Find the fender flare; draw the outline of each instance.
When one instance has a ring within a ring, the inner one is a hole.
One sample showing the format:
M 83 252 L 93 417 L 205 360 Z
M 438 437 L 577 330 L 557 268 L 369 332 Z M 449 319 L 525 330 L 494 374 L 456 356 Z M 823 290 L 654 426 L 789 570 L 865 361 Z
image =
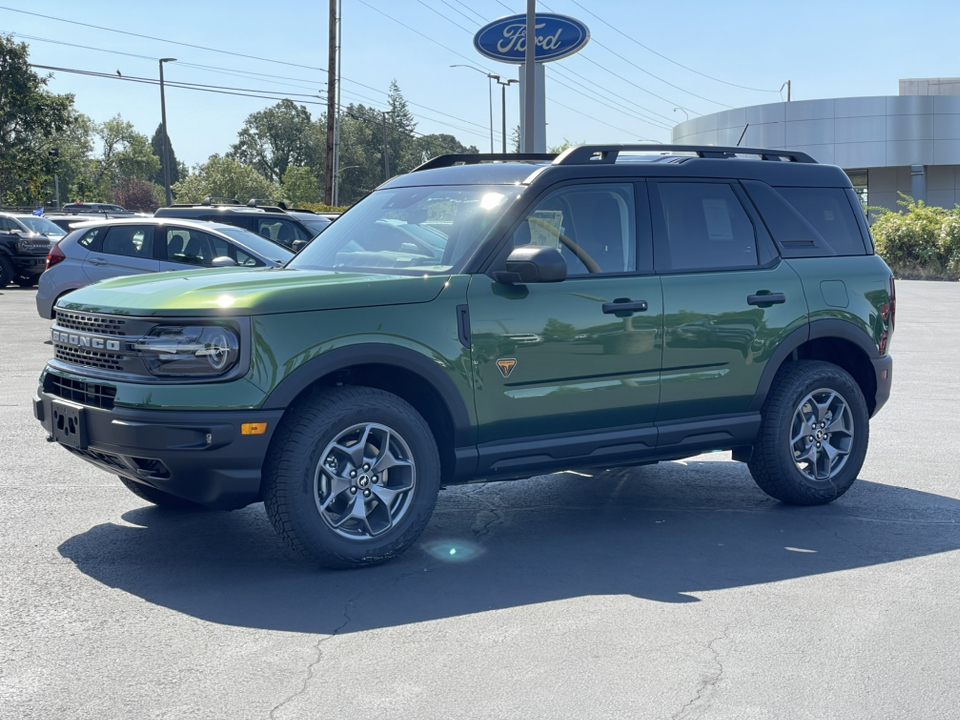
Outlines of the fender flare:
M 810 340 L 821 338 L 838 338 L 849 341 L 864 351 L 868 358 L 873 359 L 880 357 L 879 350 L 872 338 L 864 331 L 852 323 L 837 319 L 821 319 L 813 321 L 791 333 L 780 345 L 767 362 L 749 410 L 757 412 L 761 409 L 778 370 L 790 354 L 799 347 Z
M 453 382 L 438 363 L 424 355 L 413 350 L 384 343 L 365 343 L 331 350 L 305 363 L 284 378 L 271 392 L 261 408 L 265 410 L 286 409 L 301 392 L 319 379 L 329 374 L 352 366 L 369 364 L 390 365 L 415 373 L 431 386 L 441 398 L 453 422 L 454 446 L 461 447 L 470 444 L 471 423 L 466 403 Z

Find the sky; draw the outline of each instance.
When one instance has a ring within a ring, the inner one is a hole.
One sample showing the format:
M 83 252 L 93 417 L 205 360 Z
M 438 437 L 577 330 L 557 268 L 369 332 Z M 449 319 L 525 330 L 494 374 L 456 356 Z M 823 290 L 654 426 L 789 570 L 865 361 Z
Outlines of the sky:
M 792 81 L 792 100 L 898 94 L 899 78 L 960 76 L 956 35 L 960 4 L 943 1 L 847 1 L 674 0 L 660 3 L 636 0 L 537 0 L 537 10 L 575 17 L 589 27 L 592 39 L 580 53 L 546 65 L 547 144 L 670 141 L 670 128 L 689 117 L 786 100 L 785 81 Z M 75 95 L 75 106 L 98 123 L 119 115 L 149 137 L 160 123 L 159 87 L 119 78 L 158 78 L 158 58 L 177 58 L 164 66 L 165 81 L 217 86 L 219 93 L 166 86 L 168 132 L 178 158 L 191 167 L 229 149 L 248 116 L 287 97 L 306 106 L 315 118 L 325 110 L 329 0 L 290 0 L 272 5 L 247 0 L 149 3 L 43 0 L 6 5 L 0 0 L 0 32 L 29 43 L 32 64 L 109 74 L 109 78 L 55 71 L 47 89 Z M 488 72 L 515 79 L 520 68 L 482 58 L 473 48 L 472 37 L 482 25 L 504 16 L 526 12 L 526 0 L 342 0 L 341 102 L 384 108 L 391 80 L 397 82 L 421 133 L 447 133 L 486 152 L 490 149 L 490 102 Z M 510 87 L 507 99 L 507 128 L 518 125 L 518 86 Z M 494 84 L 493 108 L 495 148 L 500 149 L 500 91 Z M 238 89 L 269 97 L 240 97 L 230 94 Z M 470 65 L 484 72 L 450 65 Z

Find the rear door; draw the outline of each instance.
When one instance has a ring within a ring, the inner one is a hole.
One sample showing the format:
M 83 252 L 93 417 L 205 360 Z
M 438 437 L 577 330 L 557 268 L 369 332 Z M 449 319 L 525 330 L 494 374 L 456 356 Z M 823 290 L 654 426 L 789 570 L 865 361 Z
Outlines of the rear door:
M 154 227 L 147 225 L 116 225 L 108 228 L 105 233 L 98 233 L 88 248 L 89 253 L 83 262 L 83 270 L 92 282 L 118 276 L 158 271 L 160 264 L 154 253 Z
M 685 180 L 651 182 L 651 203 L 655 240 L 656 266 L 662 281 L 664 309 L 664 351 L 658 424 L 746 413 L 752 401 L 767 361 L 784 338 L 807 322 L 808 310 L 802 285 L 795 271 L 779 257 L 766 230 L 739 184 L 735 181 Z M 661 432 L 661 445 L 680 441 L 667 431 Z

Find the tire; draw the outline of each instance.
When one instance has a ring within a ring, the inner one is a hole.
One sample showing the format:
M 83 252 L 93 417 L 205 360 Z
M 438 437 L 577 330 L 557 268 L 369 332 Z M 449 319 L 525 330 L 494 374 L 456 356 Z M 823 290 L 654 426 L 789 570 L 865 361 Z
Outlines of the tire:
M 761 429 L 748 466 L 757 485 L 770 496 L 785 503 L 797 505 L 816 505 L 829 503 L 844 494 L 854 482 L 863 464 L 869 440 L 869 421 L 866 403 L 858 385 L 845 370 L 828 362 L 816 361 L 798 361 L 785 366 L 776 377 L 763 407 Z
M 129 479 L 122 476 L 118 476 L 120 480 L 132 493 L 145 500 L 159 507 L 166 509 L 198 509 L 202 507 L 201 505 Z
M 13 281 L 16 276 L 16 271 L 10 260 L 2 255 L 0 255 L 0 290 L 4 289 Z
M 264 466 L 264 504 L 271 523 L 287 545 L 327 568 L 343 569 L 378 564 L 398 556 L 414 543 L 429 522 L 439 493 L 441 470 L 435 438 L 425 420 L 404 399 L 375 388 L 343 386 L 316 391 L 290 408 L 272 440 Z

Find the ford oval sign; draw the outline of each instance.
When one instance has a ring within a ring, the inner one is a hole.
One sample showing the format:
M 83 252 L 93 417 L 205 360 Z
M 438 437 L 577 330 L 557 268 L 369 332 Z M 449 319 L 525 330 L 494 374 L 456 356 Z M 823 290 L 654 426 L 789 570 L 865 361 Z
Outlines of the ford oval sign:
M 576 53 L 586 45 L 590 37 L 588 28 L 582 22 L 563 15 L 538 13 L 535 17 L 536 37 L 535 58 L 538 63 L 554 61 Z M 493 22 L 480 29 L 474 37 L 474 46 L 479 53 L 490 59 L 507 63 L 523 64 L 525 60 L 526 44 L 526 15 L 513 15 Z

